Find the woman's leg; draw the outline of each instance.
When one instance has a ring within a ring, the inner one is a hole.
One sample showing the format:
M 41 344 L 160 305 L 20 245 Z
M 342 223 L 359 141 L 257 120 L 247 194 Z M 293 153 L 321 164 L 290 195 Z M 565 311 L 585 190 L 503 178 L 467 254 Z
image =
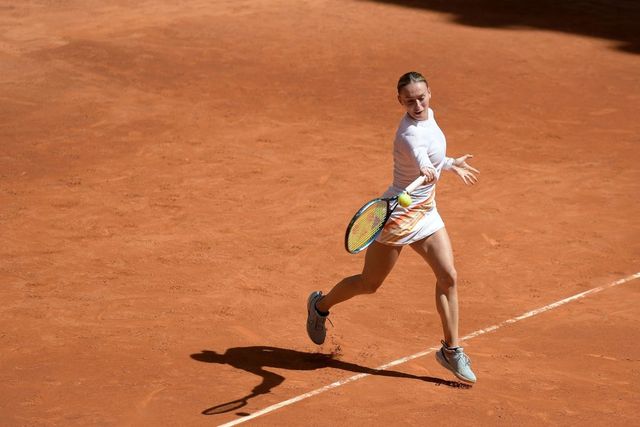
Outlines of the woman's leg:
M 313 291 L 307 301 L 307 332 L 311 340 L 319 345 L 325 342 L 326 334 L 325 321 L 329 313 L 330 308 L 357 295 L 374 293 L 381 285 L 395 264 L 401 251 L 401 247 L 389 246 L 374 241 L 366 251 L 364 267 L 362 273 L 354 276 L 347 277 L 338 282 L 325 297 L 320 291 Z
M 335 305 L 358 295 L 374 293 L 382 284 L 393 268 L 400 254 L 402 247 L 398 246 L 385 245 L 374 241 L 369 247 L 366 252 L 363 270 L 361 274 L 356 275 L 345 278 L 336 284 L 330 292 L 316 303 L 316 308 L 321 312 L 327 312 Z
M 457 286 L 457 273 L 454 266 L 454 261 L 451 243 L 446 229 L 442 228 L 428 237 L 411 245 L 411 247 L 415 250 L 425 259 L 432 269 L 436 277 L 436 306 L 441 319 L 444 336 L 445 341 L 449 347 L 459 347 L 458 334 L 458 309 Z
M 457 274 L 454 265 L 451 243 L 445 228 L 442 228 L 427 238 L 413 244 L 412 247 L 428 262 L 436 276 L 436 306 L 441 319 L 444 336 L 444 345 L 436 354 L 437 361 L 444 367 L 448 369 L 461 380 L 470 383 L 476 383 L 476 376 L 472 369 L 470 360 L 459 345 L 458 330 Z

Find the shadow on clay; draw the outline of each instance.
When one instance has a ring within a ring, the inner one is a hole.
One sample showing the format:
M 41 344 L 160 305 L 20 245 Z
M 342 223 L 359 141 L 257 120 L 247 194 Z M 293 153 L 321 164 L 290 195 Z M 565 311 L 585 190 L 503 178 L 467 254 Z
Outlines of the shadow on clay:
M 241 398 L 205 409 L 201 414 L 210 415 L 232 412 L 246 405 L 250 399 L 260 395 L 269 393 L 274 388 L 284 382 L 286 378 L 263 368 L 267 367 L 291 370 L 314 370 L 328 368 L 338 369 L 351 372 L 389 377 L 410 379 L 423 381 L 455 388 L 470 388 L 469 385 L 454 381 L 450 381 L 428 376 L 418 376 L 397 371 L 375 369 L 336 359 L 334 354 L 312 353 L 266 346 L 232 347 L 222 354 L 207 350 L 191 355 L 192 359 L 202 362 L 209 363 L 226 364 L 256 375 L 262 378 L 262 382 L 252 389 L 249 394 Z M 237 415 L 245 416 L 250 414 L 238 411 Z
M 524 1 L 502 0 L 366 0 L 419 9 L 426 9 L 449 14 L 454 22 L 464 25 L 489 28 L 534 28 L 576 34 L 610 40 L 614 42 L 616 49 L 636 54 L 640 53 L 640 33 L 639 29 L 640 11 L 640 3 L 632 0 L 550 0 Z

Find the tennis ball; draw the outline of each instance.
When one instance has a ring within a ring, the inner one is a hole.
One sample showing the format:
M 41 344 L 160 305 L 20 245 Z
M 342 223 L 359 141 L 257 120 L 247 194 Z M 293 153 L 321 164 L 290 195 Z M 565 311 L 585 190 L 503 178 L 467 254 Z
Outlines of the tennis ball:
M 411 196 L 406 192 L 402 192 L 398 197 L 398 203 L 403 207 L 408 207 L 412 202 Z

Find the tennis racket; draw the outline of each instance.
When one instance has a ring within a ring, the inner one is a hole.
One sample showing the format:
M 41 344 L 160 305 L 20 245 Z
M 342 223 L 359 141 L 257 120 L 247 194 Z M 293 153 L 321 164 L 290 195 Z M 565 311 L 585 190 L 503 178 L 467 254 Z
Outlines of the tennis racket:
M 359 209 L 350 222 L 347 228 L 345 236 L 345 247 L 348 252 L 352 254 L 356 254 L 367 248 L 375 239 L 384 227 L 387 221 L 398 204 L 398 197 L 404 192 L 409 194 L 414 191 L 417 187 L 424 183 L 425 177 L 420 176 L 406 187 L 404 191 L 390 198 L 378 198 L 370 201 Z

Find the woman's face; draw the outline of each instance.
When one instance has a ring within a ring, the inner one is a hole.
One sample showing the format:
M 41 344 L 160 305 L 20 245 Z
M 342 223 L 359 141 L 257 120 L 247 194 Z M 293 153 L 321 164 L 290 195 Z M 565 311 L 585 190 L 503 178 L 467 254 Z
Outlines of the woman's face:
M 401 88 L 398 98 L 399 102 L 406 110 L 409 115 L 414 119 L 419 121 L 428 120 L 428 115 L 429 102 L 431 95 L 430 91 L 425 82 L 414 82 Z

